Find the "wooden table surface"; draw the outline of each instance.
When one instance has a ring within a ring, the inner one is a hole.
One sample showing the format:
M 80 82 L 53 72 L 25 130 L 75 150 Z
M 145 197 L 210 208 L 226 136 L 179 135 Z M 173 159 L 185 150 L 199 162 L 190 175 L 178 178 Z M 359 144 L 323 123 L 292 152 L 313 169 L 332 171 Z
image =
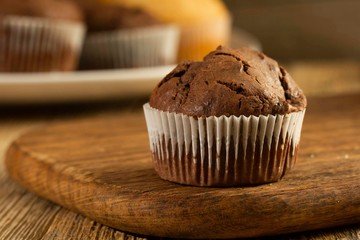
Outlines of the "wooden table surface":
M 95 222 L 87 218 L 56 205 L 37 196 L 25 190 L 12 181 L 7 175 L 4 166 L 3 157 L 5 152 L 11 141 L 23 133 L 29 130 L 51 122 L 58 121 L 76 119 L 102 115 L 125 114 L 130 111 L 140 111 L 141 104 L 147 100 L 146 99 L 130 99 L 114 102 L 105 102 L 93 104 L 81 104 L 69 105 L 47 106 L 36 107 L 32 106 L 0 106 L 0 239 L 147 239 L 146 237 L 136 236 L 129 233 L 124 233 Z M 360 239 L 360 222 L 359 224 L 315 231 L 272 237 L 267 239 Z M 356 67 L 356 78 L 353 79 L 357 86 L 360 81 L 359 68 Z M 350 89 L 351 95 L 357 94 L 360 101 L 360 92 L 354 93 L 354 88 Z M 347 97 L 349 93 L 345 94 L 342 97 Z

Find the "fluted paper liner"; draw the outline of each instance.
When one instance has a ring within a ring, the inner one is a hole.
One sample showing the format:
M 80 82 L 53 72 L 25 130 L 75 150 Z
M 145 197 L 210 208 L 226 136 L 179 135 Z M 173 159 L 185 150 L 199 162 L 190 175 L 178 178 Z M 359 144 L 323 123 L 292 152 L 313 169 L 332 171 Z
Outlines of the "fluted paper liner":
M 178 183 L 199 186 L 229 186 L 258 184 L 279 181 L 295 164 L 305 110 L 282 115 L 241 116 L 196 118 L 182 114 L 160 111 L 153 108 L 148 103 L 143 106 L 148 130 L 151 150 L 155 169 L 161 178 Z
M 178 48 L 179 34 L 179 28 L 173 25 L 165 25 L 163 26 L 144 27 L 142 28 L 117 30 L 106 32 L 92 33 L 88 35 L 85 41 L 81 63 L 82 68 L 104 68 L 102 69 L 115 68 L 150 67 L 154 66 L 174 64 L 176 61 Z
M 65 71 L 74 70 L 77 66 L 79 53 L 82 45 L 85 29 L 84 24 L 62 20 L 47 19 L 34 17 L 6 16 L 1 19 L 0 24 L 0 71 L 7 72 L 30 72 L 53 71 Z

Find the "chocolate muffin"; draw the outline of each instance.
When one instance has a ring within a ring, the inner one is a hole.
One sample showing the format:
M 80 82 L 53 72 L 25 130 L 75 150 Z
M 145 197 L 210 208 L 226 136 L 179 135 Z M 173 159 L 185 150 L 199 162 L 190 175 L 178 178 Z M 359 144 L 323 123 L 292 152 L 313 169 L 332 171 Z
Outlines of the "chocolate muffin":
M 24 16 L 42 18 L 60 19 L 69 21 L 82 22 L 84 17 L 82 11 L 77 5 L 70 1 L 62 0 L 24 0 L 20 1 L 8 0 L 0 0 L 0 17 L 9 16 Z
M 5 72 L 32 72 L 55 71 L 68 71 L 73 70 L 77 67 L 78 57 L 85 29 L 83 22 L 83 15 L 81 9 L 72 2 L 64 0 L 33 0 L 17 1 L 5 0 L 0 2 L 0 67 L 0 71 Z
M 97 32 L 110 31 L 122 29 L 132 29 L 142 27 L 154 26 L 162 23 L 154 17 L 148 13 L 140 9 L 136 8 L 127 8 L 119 6 L 112 6 L 99 4 L 90 7 L 88 11 L 86 11 L 86 21 L 88 28 L 88 32 Z
M 180 27 L 180 38 L 178 56 L 178 61 L 189 60 L 201 60 L 208 52 L 214 50 L 220 43 L 225 45 L 230 41 L 231 33 L 231 28 L 232 18 L 230 13 L 226 7 L 225 1 L 219 0 L 160 0 L 100 0 L 109 5 L 119 5 L 143 9 L 162 21 L 166 23 L 175 24 Z M 80 1 L 90 1 L 88 0 L 77 0 Z
M 120 6 L 113 6 L 98 4 L 95 5 L 87 4 L 85 8 L 86 10 L 86 20 L 88 27 L 88 34 L 84 46 L 83 55 L 81 59 L 81 69 L 106 69 L 123 68 L 146 67 L 173 64 L 176 58 L 179 31 L 177 27 L 172 25 L 165 25 L 147 12 L 137 8 L 128 8 Z
M 284 68 L 278 65 L 276 61 L 259 52 L 247 48 L 233 49 L 220 47 L 206 56 L 202 62 L 185 62 L 180 64 L 160 82 L 151 94 L 150 103 L 144 106 L 149 132 L 153 159 L 156 170 L 163 179 L 185 184 L 204 186 L 230 186 L 256 184 L 278 181 L 292 168 L 296 160 L 303 117 L 307 102 L 304 94 Z
M 234 50 L 222 47 L 220 47 L 205 57 L 203 62 L 184 62 L 180 64 L 160 82 L 153 92 L 150 99 L 150 106 L 163 111 L 182 113 L 193 117 L 226 116 L 234 115 L 237 116 L 243 115 L 248 116 L 253 115 L 284 114 L 303 110 L 306 105 L 306 99 L 301 90 L 283 67 L 279 66 L 277 62 L 261 53 L 245 48 Z

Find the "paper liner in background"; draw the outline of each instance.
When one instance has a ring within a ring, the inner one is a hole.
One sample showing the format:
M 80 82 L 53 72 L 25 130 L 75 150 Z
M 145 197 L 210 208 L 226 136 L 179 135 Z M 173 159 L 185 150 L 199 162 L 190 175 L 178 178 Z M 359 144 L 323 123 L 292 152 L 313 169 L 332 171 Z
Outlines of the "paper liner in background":
M 83 54 L 81 60 L 81 69 L 100 69 L 146 67 L 174 64 L 176 61 L 178 48 L 179 34 L 179 28 L 170 24 L 165 26 L 156 26 L 131 29 L 119 30 L 101 33 L 90 33 L 86 38 L 84 45 Z
M 230 41 L 231 35 L 231 27 L 232 21 L 230 17 L 226 17 L 222 18 L 216 19 L 202 23 L 198 23 L 193 25 L 189 25 L 181 26 L 181 35 L 180 39 L 178 57 L 178 61 L 187 60 L 201 60 L 210 52 L 216 49 L 220 45 L 228 46 Z
M 32 17 L 6 16 L 0 19 L 0 71 L 5 72 L 35 72 L 58 71 L 70 71 L 76 69 L 85 31 L 85 26 L 81 23 L 59 20 L 47 19 Z
M 151 150 L 155 169 L 161 178 L 178 183 L 199 186 L 229 186 L 259 184 L 279 181 L 295 164 L 305 110 L 284 115 L 278 115 L 242 116 L 194 118 L 181 114 L 160 111 L 153 108 L 147 103 L 143 106 L 148 130 Z

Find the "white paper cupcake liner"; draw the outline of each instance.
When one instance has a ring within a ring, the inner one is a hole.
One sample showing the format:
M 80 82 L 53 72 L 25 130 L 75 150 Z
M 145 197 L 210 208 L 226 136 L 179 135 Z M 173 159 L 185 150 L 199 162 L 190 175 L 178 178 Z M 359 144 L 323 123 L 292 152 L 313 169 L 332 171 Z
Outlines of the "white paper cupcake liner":
M 241 116 L 196 118 L 180 114 L 160 111 L 153 108 L 148 103 L 143 106 L 148 130 L 151 150 L 155 169 L 161 178 L 178 183 L 199 186 L 229 186 L 259 184 L 277 181 L 283 177 L 295 164 L 305 110 L 282 115 Z
M 62 20 L 56 20 L 32 17 L 6 16 L 0 20 L 0 71 L 5 72 L 30 72 L 53 71 L 68 71 L 73 70 L 77 67 L 79 53 L 82 45 L 85 29 L 84 24 Z
M 176 62 L 178 48 L 179 34 L 179 28 L 170 24 L 165 26 L 157 26 L 123 30 L 119 30 L 101 33 L 93 33 L 88 35 L 85 41 L 81 63 L 82 68 L 122 68 L 143 67 L 147 67 L 172 64 Z

